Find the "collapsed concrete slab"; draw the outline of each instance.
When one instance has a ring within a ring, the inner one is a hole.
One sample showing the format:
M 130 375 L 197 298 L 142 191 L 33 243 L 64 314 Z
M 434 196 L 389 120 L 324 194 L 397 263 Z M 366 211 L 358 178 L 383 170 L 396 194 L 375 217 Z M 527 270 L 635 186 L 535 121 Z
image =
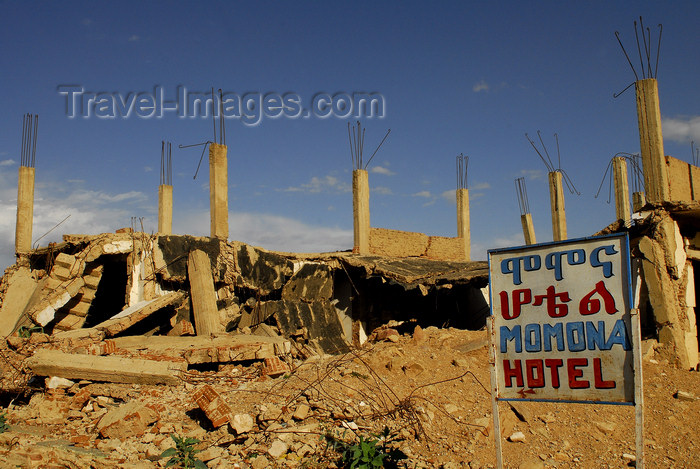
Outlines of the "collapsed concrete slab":
M 261 309 L 274 317 L 280 330 L 287 336 L 295 335 L 300 330 L 304 330 L 304 335 L 324 353 L 337 354 L 349 351 L 348 343 L 345 339 L 344 333 L 336 311 L 333 305 L 327 300 L 308 302 L 297 302 L 290 300 L 285 300 L 265 302 Z
M 3 278 L 4 293 L 2 303 L 0 306 L 0 337 L 6 337 L 14 331 L 16 325 L 38 285 L 37 281 L 29 268 L 25 266 L 20 266 L 13 270 L 9 270 Z
M 56 376 L 71 379 L 85 379 L 89 380 L 119 383 L 152 384 L 164 384 L 175 385 L 180 384 L 179 374 L 187 369 L 187 365 L 184 360 L 180 362 L 137 359 L 114 356 L 98 356 L 66 353 L 58 350 L 47 350 L 41 349 L 28 358 L 26 364 L 37 376 Z

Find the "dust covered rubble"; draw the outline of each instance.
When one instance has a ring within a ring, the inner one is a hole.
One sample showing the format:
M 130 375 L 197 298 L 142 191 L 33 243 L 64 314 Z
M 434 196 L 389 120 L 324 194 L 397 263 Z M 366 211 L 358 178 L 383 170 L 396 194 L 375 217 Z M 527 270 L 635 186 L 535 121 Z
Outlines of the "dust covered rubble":
M 356 350 L 348 343 L 353 331 L 339 320 L 343 315 L 335 289 L 340 271 L 348 279 L 348 269 L 381 279 L 379 262 L 347 263 L 331 256 L 300 258 L 270 252 L 241 243 L 186 236 L 153 236 L 122 229 L 118 233 L 93 236 L 64 235 L 64 242 L 33 251 L 6 270 L 0 284 L 0 327 L 6 341 L 0 348 L 3 358 L 0 386 L 12 431 L 0 435 L 0 448 L 10 463 L 28 467 L 59 462 L 67 467 L 162 466 L 161 452 L 174 444 L 171 434 L 201 439 L 199 457 L 211 466 L 266 467 L 281 460 L 299 461 L 317 454 L 328 428 L 356 431 L 378 415 L 376 405 L 361 400 L 351 405 L 339 396 L 330 399 L 313 386 L 295 387 L 294 395 L 273 399 L 273 388 L 289 384 L 302 368 L 337 367 L 334 356 L 350 361 Z M 450 265 L 451 281 L 436 279 L 439 273 L 425 281 L 389 281 L 425 295 L 446 287 L 460 277 Z M 479 264 L 478 281 L 484 283 L 484 268 Z M 249 391 L 248 407 L 238 401 Z M 340 378 L 353 377 L 343 368 Z M 262 395 L 259 386 L 271 388 Z

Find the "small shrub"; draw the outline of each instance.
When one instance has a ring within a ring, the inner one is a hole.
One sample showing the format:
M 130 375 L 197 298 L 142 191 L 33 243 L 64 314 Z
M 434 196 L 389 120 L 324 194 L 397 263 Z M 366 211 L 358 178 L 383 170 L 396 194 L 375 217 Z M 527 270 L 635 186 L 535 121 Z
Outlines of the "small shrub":
M 328 448 L 341 454 L 340 466 L 345 468 L 358 469 L 393 468 L 397 467 L 397 461 L 406 459 L 406 455 L 399 450 L 391 447 L 390 443 L 400 441 L 395 435 L 391 435 L 388 427 L 385 427 L 381 434 L 368 436 L 358 435 L 359 441 L 351 445 L 342 439 L 334 435 L 330 432 L 325 432 L 325 438 L 327 442 Z
M 170 457 L 166 464 L 166 467 L 180 467 L 184 469 L 206 469 L 207 466 L 200 460 L 195 457 L 196 453 L 201 452 L 193 447 L 200 442 L 198 439 L 192 438 L 182 438 L 176 435 L 171 435 L 171 437 L 175 443 L 176 446 L 165 450 L 161 455 L 160 458 Z
M 7 416 L 5 412 L 0 412 L 0 434 L 5 432 L 9 430 L 10 428 L 8 424 L 7 423 Z
M 384 468 L 384 459 L 387 455 L 377 439 L 364 439 L 361 434 L 357 443 L 346 448 L 343 457 L 344 462 L 350 464 L 349 467 L 352 469 L 358 468 L 359 469 Z

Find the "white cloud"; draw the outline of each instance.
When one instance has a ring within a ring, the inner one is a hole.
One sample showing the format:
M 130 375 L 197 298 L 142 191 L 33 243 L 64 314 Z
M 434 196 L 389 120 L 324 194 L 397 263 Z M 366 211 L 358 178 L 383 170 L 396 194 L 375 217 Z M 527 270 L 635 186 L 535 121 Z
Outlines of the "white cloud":
M 396 173 L 392 171 L 385 167 L 380 166 L 376 166 L 371 169 L 370 172 L 384 175 L 389 176 L 395 175 Z
M 390 188 L 382 186 L 371 187 L 371 192 L 381 195 L 391 195 L 394 193 L 393 192 Z
M 243 212 L 229 212 L 229 239 L 244 242 L 270 250 L 286 252 L 327 252 L 352 249 L 353 245 L 353 231 L 336 227 L 310 225 L 298 220 L 277 215 Z M 177 234 L 189 234 L 201 236 L 209 236 L 209 214 L 206 210 L 201 212 L 184 214 L 174 221 L 173 232 Z
M 520 177 L 525 177 L 532 180 L 536 180 L 541 178 L 544 177 L 544 171 L 542 170 L 524 169 L 520 170 Z
M 11 166 L 17 163 L 12 159 L 7 159 L 5 160 L 0 161 L 0 166 Z
M 484 91 L 484 92 L 488 92 L 490 90 L 490 86 L 486 81 L 482 79 L 480 82 L 476 83 L 473 87 L 473 92 L 477 92 L 476 93 Z
M 442 199 L 443 198 L 449 202 L 456 205 L 456 191 L 454 190 L 445 190 L 441 195 Z
M 140 36 L 139 36 L 135 34 L 131 36 L 128 39 L 129 42 L 136 42 L 140 40 Z
M 425 190 L 423 191 L 422 191 L 412 194 L 412 196 L 417 197 L 431 198 L 432 196 L 431 192 L 426 190 Z
M 487 182 L 480 182 L 469 187 L 470 190 L 475 190 L 473 191 L 490 189 L 491 187 L 489 183 Z
M 300 192 L 317 193 L 326 192 L 343 193 L 351 191 L 351 187 L 348 183 L 341 181 L 336 177 L 331 175 L 327 175 L 324 177 L 312 177 L 309 183 L 303 184 L 300 186 L 293 186 L 282 190 L 286 192 Z
M 487 260 L 487 250 L 506 247 L 521 246 L 525 244 L 522 232 L 518 232 L 507 235 L 489 239 L 487 243 L 480 241 L 472 242 L 471 251 L 473 260 Z
M 61 241 L 63 233 L 76 233 L 95 234 L 103 232 L 112 232 L 116 229 L 129 226 L 132 215 L 147 216 L 145 224 L 155 227 L 155 208 L 143 205 L 146 197 L 142 192 L 134 191 L 117 194 L 74 188 L 74 183 L 38 183 L 35 190 L 33 237 L 34 242 L 69 215 L 70 216 L 60 227 L 41 239 L 38 244 L 44 246 L 51 242 Z M 0 171 L 0 271 L 14 262 L 14 241 L 16 217 L 16 197 L 17 191 L 16 178 L 7 172 Z
M 144 172 L 149 172 L 153 171 L 153 168 L 149 166 L 145 166 L 144 168 Z
M 663 137 L 666 139 L 682 143 L 687 143 L 693 140 L 697 142 L 700 141 L 700 116 L 692 116 L 690 117 L 668 118 L 662 118 Z

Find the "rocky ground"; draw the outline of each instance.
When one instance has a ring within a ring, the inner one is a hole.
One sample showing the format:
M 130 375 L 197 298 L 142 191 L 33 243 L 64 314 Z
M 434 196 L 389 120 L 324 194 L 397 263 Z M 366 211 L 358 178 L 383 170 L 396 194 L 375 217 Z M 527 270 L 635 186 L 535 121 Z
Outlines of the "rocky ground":
M 30 378 L 23 368 L 23 359 L 41 344 L 39 339 L 28 339 L 15 350 L 2 347 L 0 359 L 5 390 L 1 403 L 10 429 L 0 434 L 0 467 L 164 467 L 168 459 L 159 456 L 174 443 L 171 435 L 200 439 L 198 458 L 211 467 L 228 468 L 307 467 L 341 467 L 340 450 L 357 442 L 359 437 L 374 441 L 387 426 L 387 447 L 404 456 L 398 467 L 425 468 L 496 467 L 491 415 L 490 382 L 485 332 L 435 328 L 415 329 L 411 325 L 406 333 L 382 332 L 379 340 L 345 355 L 290 359 L 291 371 L 274 378 L 264 374 L 259 362 L 203 368 L 186 373 L 180 386 L 153 386 L 53 380 Z M 635 452 L 633 407 L 625 406 L 534 403 L 518 403 L 515 407 L 500 403 L 505 467 L 519 468 L 613 468 L 629 466 Z M 700 468 L 697 434 L 700 430 L 700 374 L 676 369 L 651 350 L 644 361 L 646 467 Z M 216 417 L 201 410 L 194 399 L 205 394 L 231 412 Z

